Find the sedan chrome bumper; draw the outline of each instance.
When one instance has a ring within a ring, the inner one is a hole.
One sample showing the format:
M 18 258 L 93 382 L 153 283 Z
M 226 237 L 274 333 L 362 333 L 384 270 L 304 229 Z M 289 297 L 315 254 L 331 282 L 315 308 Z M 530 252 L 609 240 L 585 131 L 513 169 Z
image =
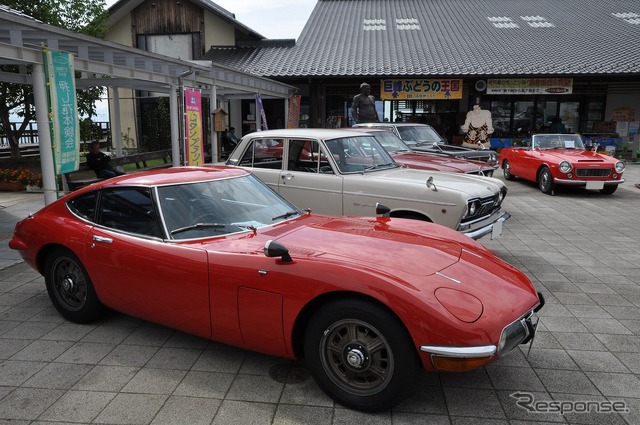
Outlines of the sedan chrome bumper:
M 502 232 L 502 224 L 512 216 L 509 213 L 505 212 L 498 217 L 495 221 L 482 227 L 478 229 L 470 230 L 460 230 L 463 234 L 468 236 L 475 240 L 476 240 L 486 235 L 491 234 L 491 239 L 498 237 Z

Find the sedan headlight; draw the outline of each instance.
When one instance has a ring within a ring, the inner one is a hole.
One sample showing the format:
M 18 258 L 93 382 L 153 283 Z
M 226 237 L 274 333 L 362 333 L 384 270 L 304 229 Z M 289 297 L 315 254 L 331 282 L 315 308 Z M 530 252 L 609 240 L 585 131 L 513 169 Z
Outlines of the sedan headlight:
M 569 173 L 572 169 L 572 165 L 567 161 L 562 161 L 559 165 L 559 171 L 565 174 Z
M 478 213 L 481 206 L 480 201 L 478 200 L 469 200 L 467 204 L 463 217 L 466 218 L 474 217 Z
M 624 172 L 625 168 L 625 166 L 624 162 L 620 161 L 615 164 L 615 168 L 617 173 L 621 173 Z
M 488 162 L 490 165 L 494 165 L 497 164 L 498 160 L 498 155 L 493 152 L 491 152 L 490 155 Z

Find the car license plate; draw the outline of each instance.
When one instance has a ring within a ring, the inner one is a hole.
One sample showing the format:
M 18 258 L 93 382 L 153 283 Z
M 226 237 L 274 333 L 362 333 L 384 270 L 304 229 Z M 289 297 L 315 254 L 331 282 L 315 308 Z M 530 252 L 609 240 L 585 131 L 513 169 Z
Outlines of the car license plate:
M 492 228 L 491 239 L 495 239 L 496 238 L 502 234 L 503 220 L 499 220 L 494 223 L 494 224 Z
M 587 181 L 586 185 L 586 189 L 597 189 L 599 190 L 604 188 L 604 182 L 602 181 Z

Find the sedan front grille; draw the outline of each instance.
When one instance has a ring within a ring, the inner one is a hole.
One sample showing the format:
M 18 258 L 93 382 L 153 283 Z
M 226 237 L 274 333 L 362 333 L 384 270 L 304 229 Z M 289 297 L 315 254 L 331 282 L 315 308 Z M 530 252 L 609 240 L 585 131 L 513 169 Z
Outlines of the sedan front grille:
M 608 177 L 611 173 L 611 169 L 601 168 L 576 168 L 575 173 L 577 177 Z

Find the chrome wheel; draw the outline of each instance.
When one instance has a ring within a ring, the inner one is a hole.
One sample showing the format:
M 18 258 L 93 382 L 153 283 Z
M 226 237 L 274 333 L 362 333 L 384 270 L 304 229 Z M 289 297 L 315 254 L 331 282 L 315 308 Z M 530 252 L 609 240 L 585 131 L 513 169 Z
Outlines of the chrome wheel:
M 553 190 L 554 186 L 553 182 L 553 178 L 550 171 L 547 167 L 543 167 L 539 173 L 538 178 L 538 184 L 539 188 L 543 193 L 548 194 L 553 194 Z
M 87 299 L 87 284 L 83 273 L 76 263 L 69 258 L 58 257 L 52 266 L 52 275 L 54 295 L 64 308 L 70 311 L 78 311 L 83 307 Z
M 505 179 L 508 180 L 514 180 L 515 177 L 511 174 L 510 166 L 509 161 L 507 161 L 505 160 L 503 164 L 503 174 Z

